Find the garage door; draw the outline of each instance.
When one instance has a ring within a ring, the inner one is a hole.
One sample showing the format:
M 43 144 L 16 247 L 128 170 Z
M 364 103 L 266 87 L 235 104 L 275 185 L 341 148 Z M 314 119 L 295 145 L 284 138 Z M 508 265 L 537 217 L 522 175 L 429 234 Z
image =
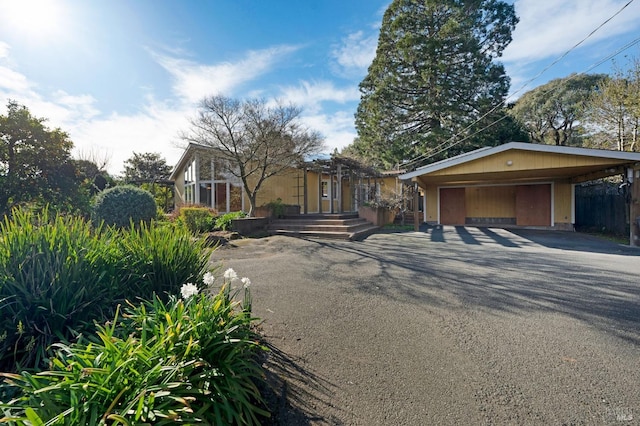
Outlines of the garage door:
M 444 225 L 464 225 L 466 216 L 465 199 L 465 188 L 440 188 L 440 223 Z
M 551 226 L 551 184 L 542 184 L 540 185 L 520 185 L 516 187 L 516 224 L 519 226 Z

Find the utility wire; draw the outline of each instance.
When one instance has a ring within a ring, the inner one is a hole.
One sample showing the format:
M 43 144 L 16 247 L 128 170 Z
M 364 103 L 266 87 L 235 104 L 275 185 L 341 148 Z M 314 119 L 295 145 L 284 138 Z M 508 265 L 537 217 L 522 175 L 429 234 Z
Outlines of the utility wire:
M 447 146 L 443 146 L 446 144 L 455 137 L 455 136 L 435 147 L 428 155 L 424 155 L 426 159 L 437 155 L 473 137 L 507 118 L 507 116 L 505 115 L 484 127 Z M 586 70 L 568 77 L 565 81 L 570 81 L 579 76 L 588 72 L 613 58 L 629 48 L 639 43 L 640 43 L 640 37 L 628 43 L 603 59 L 589 66 Z M 553 91 L 553 89 L 549 89 L 541 95 L 545 95 Z M 410 164 L 411 163 L 406 163 L 403 165 Z
M 533 77 L 524 83 L 521 87 L 506 98 L 489 111 L 460 131 L 435 147 L 428 153 L 422 154 L 402 164 L 405 166 L 421 161 L 426 160 L 446 150 L 455 146 L 500 122 L 507 117 L 502 117 L 472 134 L 447 146 L 451 142 L 460 136 L 483 119 L 505 105 L 506 101 L 521 91 L 547 71 L 558 63 L 592 36 L 605 25 L 625 10 L 634 0 L 629 0 L 626 4 L 610 17 L 603 22 L 586 36 L 556 59 Z M 573 78 L 585 73 L 616 56 L 623 51 L 640 42 L 640 37 L 629 43 L 595 64 L 589 67 L 584 71 L 569 78 Z

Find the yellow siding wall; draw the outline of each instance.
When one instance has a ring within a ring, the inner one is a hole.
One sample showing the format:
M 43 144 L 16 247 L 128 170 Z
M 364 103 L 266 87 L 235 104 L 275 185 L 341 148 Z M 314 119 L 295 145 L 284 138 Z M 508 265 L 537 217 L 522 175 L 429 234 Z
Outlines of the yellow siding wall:
M 269 178 L 263 183 L 257 194 L 256 205 L 260 206 L 276 200 L 280 198 L 284 204 L 298 205 L 302 206 L 304 201 L 303 174 L 302 170 L 292 169 Z M 245 194 L 245 206 L 249 207 L 249 201 Z
M 497 154 L 465 163 L 438 171 L 430 173 L 430 176 L 444 176 L 464 174 L 486 173 L 499 172 L 510 172 L 526 170 L 555 169 L 595 165 L 606 165 L 611 163 L 611 160 L 602 158 L 549 153 L 522 151 L 515 150 Z M 507 165 L 509 161 L 512 165 Z
M 426 219 L 427 223 L 437 223 L 438 219 L 438 188 L 433 185 L 429 185 L 425 190 L 427 217 Z
M 554 185 L 554 221 L 556 225 L 561 224 L 570 224 L 572 217 L 572 185 L 568 182 L 556 182 Z
M 515 203 L 515 186 L 489 186 L 487 187 L 467 187 L 465 193 L 465 197 L 466 217 L 479 218 L 516 218 Z
M 466 212 L 466 217 L 507 218 L 516 218 L 515 186 L 472 186 L 466 188 L 465 194 Z M 553 186 L 554 225 L 561 229 L 570 229 L 572 217 L 572 186 L 570 182 L 562 181 L 556 181 Z M 438 222 L 438 187 L 430 184 L 424 191 L 426 199 L 426 222 L 434 224 Z

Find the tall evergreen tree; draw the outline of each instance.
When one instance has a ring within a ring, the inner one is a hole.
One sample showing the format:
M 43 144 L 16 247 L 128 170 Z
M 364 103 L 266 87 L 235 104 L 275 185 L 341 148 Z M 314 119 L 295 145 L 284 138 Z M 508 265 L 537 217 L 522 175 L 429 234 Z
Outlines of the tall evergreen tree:
M 394 0 L 385 13 L 380 32 L 376 56 L 360 86 L 361 100 L 356 115 L 358 137 L 353 147 L 356 152 L 381 166 L 387 167 L 419 155 L 440 152 L 440 158 L 449 156 L 441 145 L 457 134 L 472 135 L 478 126 L 467 128 L 494 108 L 500 106 L 508 92 L 510 82 L 502 65 L 495 62 L 511 40 L 511 34 L 518 20 L 512 5 L 500 0 Z M 472 137 L 465 143 L 470 147 L 475 143 Z

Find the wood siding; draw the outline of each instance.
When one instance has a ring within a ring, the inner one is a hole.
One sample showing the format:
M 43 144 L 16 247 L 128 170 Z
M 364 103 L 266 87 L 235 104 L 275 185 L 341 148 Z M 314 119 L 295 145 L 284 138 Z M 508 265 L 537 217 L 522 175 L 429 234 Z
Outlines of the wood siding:
M 488 186 L 486 187 L 468 187 L 465 193 L 467 217 L 472 218 L 515 218 L 515 186 Z
M 518 185 L 516 188 L 516 224 L 519 226 L 551 226 L 551 184 L 544 184 L 542 185 Z
M 496 154 L 492 156 L 475 160 L 430 173 L 429 176 L 446 176 L 466 174 L 479 174 L 512 172 L 523 171 L 556 169 L 565 169 L 598 166 L 603 166 L 620 163 L 622 161 L 596 157 L 591 157 L 561 154 L 522 151 L 518 150 L 514 150 Z
M 464 225 L 466 216 L 465 201 L 465 188 L 440 188 L 440 223 L 444 225 Z

